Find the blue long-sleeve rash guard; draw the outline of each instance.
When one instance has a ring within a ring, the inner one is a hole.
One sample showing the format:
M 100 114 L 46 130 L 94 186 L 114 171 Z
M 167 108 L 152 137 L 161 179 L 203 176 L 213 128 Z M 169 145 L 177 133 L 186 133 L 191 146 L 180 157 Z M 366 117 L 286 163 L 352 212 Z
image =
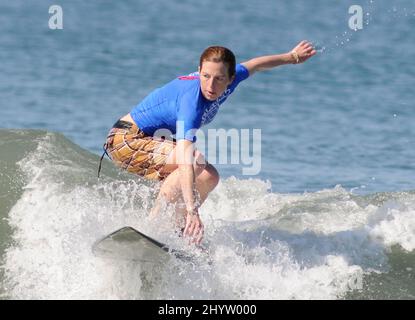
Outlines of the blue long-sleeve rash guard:
M 187 76 L 178 77 L 164 86 L 152 92 L 140 103 L 131 111 L 131 116 L 141 130 L 148 135 L 153 136 L 156 131 L 160 129 L 166 129 L 176 136 L 176 140 L 185 139 L 194 142 L 196 141 L 196 131 L 202 126 L 211 122 L 217 113 L 220 106 L 235 89 L 240 82 L 248 78 L 249 74 L 248 70 L 241 64 L 237 64 L 236 67 L 235 79 L 220 97 L 214 101 L 207 100 L 202 94 L 200 86 L 200 77 L 198 73 L 193 73 Z

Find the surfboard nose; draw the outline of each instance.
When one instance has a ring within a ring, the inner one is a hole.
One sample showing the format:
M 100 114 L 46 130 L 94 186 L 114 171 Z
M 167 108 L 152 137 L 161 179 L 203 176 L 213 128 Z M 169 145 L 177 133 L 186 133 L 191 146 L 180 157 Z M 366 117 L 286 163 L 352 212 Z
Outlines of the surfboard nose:
M 152 238 L 129 226 L 126 226 L 106 236 L 94 243 L 92 247 L 92 251 L 96 256 L 106 258 L 141 262 L 158 263 L 167 263 L 172 256 L 173 256 L 184 261 L 190 261 L 193 257 L 184 251 L 171 249 L 166 245 Z

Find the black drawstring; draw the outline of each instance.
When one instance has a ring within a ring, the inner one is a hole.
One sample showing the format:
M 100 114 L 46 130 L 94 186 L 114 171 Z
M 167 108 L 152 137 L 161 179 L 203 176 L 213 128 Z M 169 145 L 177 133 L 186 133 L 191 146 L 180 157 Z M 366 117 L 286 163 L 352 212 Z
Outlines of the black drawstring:
M 106 142 L 103 146 L 103 149 L 104 151 L 100 159 L 98 171 L 98 178 L 100 177 L 100 173 L 103 159 L 106 154 L 108 158 L 110 158 L 107 152 L 107 144 Z
M 127 121 L 119 120 L 113 125 L 113 128 L 122 129 L 130 129 L 133 125 L 133 124 Z M 111 159 L 107 152 L 108 143 L 106 143 L 103 145 L 103 149 L 104 151 L 100 159 L 100 161 L 98 171 L 98 179 L 100 174 L 103 159 L 106 154 L 108 158 Z M 116 133 L 111 133 L 107 138 L 107 139 L 114 136 L 115 134 Z M 110 146 L 111 144 L 113 142 L 110 142 Z

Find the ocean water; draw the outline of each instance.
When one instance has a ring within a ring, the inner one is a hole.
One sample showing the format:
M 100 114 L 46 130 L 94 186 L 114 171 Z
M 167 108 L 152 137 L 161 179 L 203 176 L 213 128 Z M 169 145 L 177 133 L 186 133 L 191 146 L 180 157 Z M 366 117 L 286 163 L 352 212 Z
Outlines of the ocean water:
M 63 30 L 51 30 L 48 26 L 50 1 L 17 1 L 0 3 L 0 95 L 0 298 L 5 299 L 191 299 L 415 299 L 415 151 L 414 104 L 415 4 L 411 1 L 270 1 L 206 2 L 182 1 L 102 1 L 98 2 L 62 1 Z M 105 159 L 101 179 L 95 177 L 102 144 L 111 125 L 154 89 L 176 77 L 196 70 L 200 53 L 209 45 L 219 44 L 232 48 L 239 62 L 261 55 L 286 52 L 305 38 L 317 45 L 318 54 L 305 64 L 284 66 L 254 76 L 243 82 L 222 107 L 215 119 L 206 129 L 261 129 L 261 171 L 255 176 L 242 175 L 243 163 L 217 165 L 222 181 L 201 208 L 212 264 L 189 265 L 173 259 L 169 266 L 155 266 L 95 258 L 90 251 L 93 242 L 119 227 L 130 225 L 163 241 L 169 241 L 173 236 L 166 225 L 154 226 L 146 219 L 155 197 L 154 184 L 117 170 Z M 355 31 L 348 27 L 350 5 L 360 5 L 363 10 L 363 29 Z

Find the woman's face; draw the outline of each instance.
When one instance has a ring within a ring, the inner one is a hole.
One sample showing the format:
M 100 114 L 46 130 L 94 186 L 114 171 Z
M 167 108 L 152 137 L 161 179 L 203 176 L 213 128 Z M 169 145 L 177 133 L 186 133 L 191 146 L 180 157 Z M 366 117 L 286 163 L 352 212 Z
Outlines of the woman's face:
M 202 65 L 199 69 L 201 88 L 202 93 L 204 97 L 208 100 L 213 101 L 220 97 L 232 82 L 235 77 L 229 78 L 227 65 L 222 62 L 218 62 L 204 61 Z

